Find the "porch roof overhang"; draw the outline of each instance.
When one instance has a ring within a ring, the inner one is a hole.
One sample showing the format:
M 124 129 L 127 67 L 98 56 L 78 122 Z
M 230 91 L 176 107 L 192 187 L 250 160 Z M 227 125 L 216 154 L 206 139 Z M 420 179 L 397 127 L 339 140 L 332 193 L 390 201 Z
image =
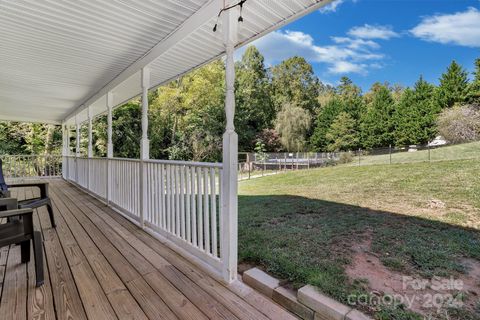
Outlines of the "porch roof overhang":
M 0 40 L 0 120 L 10 120 L 59 124 L 63 122 L 73 124 L 77 114 L 77 121 L 82 122 L 86 120 L 89 106 L 93 116 L 106 112 L 106 99 L 108 91 L 112 93 L 114 106 L 118 106 L 141 93 L 141 69 L 148 66 L 151 75 L 150 89 L 164 84 L 224 54 L 225 50 L 220 18 L 218 32 L 212 32 L 219 12 L 224 5 L 224 0 L 185 0 L 151 1 L 129 0 L 103 1 L 98 0 L 68 1 L 23 1 L 0 1 Z M 239 29 L 237 48 L 246 44 L 330 2 L 332 0 L 247 0 L 243 7 L 244 21 Z M 227 4 L 236 4 L 238 0 L 229 0 Z

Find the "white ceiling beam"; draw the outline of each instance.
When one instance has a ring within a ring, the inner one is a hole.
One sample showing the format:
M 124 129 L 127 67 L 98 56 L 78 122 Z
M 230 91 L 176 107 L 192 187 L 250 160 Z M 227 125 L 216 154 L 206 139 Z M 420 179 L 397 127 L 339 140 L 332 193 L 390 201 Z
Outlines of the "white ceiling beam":
M 64 120 L 67 120 L 84 109 L 96 101 L 140 70 L 148 65 L 164 53 L 170 48 L 202 26 L 211 19 L 217 15 L 223 4 L 223 0 L 211 0 L 187 19 L 176 29 L 169 35 L 163 39 L 143 56 L 128 67 L 93 95 L 89 97 L 77 107 L 70 111 L 68 115 Z

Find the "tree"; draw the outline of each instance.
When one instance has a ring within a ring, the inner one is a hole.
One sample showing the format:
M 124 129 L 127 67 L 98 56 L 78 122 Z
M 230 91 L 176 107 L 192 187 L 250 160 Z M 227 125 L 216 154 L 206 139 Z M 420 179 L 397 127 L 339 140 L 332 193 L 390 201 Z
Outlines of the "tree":
M 275 123 L 275 130 L 280 134 L 282 145 L 289 151 L 300 151 L 305 145 L 307 132 L 310 126 L 311 121 L 311 117 L 308 111 L 291 103 L 286 103 L 278 114 Z
M 434 102 L 435 87 L 424 80 L 422 76 L 421 76 L 414 86 L 414 95 L 418 118 L 418 122 L 419 132 L 416 143 L 426 143 L 433 139 L 437 133 L 436 124 L 437 117 L 441 110 Z
M 417 116 L 415 108 L 415 95 L 413 89 L 407 88 L 403 92 L 397 105 L 394 114 L 395 131 L 394 134 L 395 146 L 401 146 L 408 145 L 417 143 L 417 138 L 419 134 L 419 129 Z
M 473 82 L 470 84 L 468 90 L 467 99 L 466 99 L 468 103 L 473 103 L 480 104 L 480 58 L 475 59 L 475 70 L 473 74 L 474 76 Z
M 358 120 L 362 111 L 363 104 L 361 92 L 361 89 L 352 82 L 349 78 L 345 76 L 341 78 L 340 83 L 337 89 L 338 94 L 343 104 L 343 110 L 349 114 L 353 119 Z
M 182 139 L 189 148 L 191 152 L 190 159 L 197 161 L 221 161 L 222 135 L 225 129 L 224 101 L 225 73 L 224 64 L 220 59 L 205 66 L 194 71 L 182 79 L 183 89 L 183 95 L 186 111 L 180 130 L 185 137 Z
M 434 87 L 423 79 L 421 76 L 415 84 L 414 90 L 406 89 L 403 93 L 398 103 L 394 114 L 395 130 L 394 136 L 396 146 L 415 144 L 421 144 L 426 143 L 434 137 L 436 133 L 436 128 L 435 123 L 440 110 L 438 106 L 434 101 Z
M 112 139 L 114 150 L 114 156 L 125 158 L 139 158 L 140 154 L 141 123 L 141 106 L 139 100 L 133 100 L 113 110 L 112 119 L 113 117 L 112 128 L 113 133 L 112 135 Z
M 326 105 L 321 108 L 315 121 L 314 131 L 310 139 L 310 144 L 318 151 L 326 151 L 330 140 L 326 136 L 331 125 L 337 116 L 342 112 L 344 107 L 341 100 L 338 96 L 335 96 L 327 102 Z
M 17 122 L 0 121 L 0 154 L 26 154 L 28 149 L 24 138 L 22 132 L 18 129 L 20 129 L 21 124 Z
M 263 162 L 263 161 L 267 160 L 268 154 L 267 156 L 265 145 L 262 141 L 258 140 L 255 145 L 255 146 L 254 150 L 256 155 L 256 159 Z
M 282 149 L 282 145 L 281 143 L 279 134 L 274 130 L 276 129 L 265 129 L 258 133 L 256 137 L 256 141 L 260 141 L 264 144 L 266 152 L 280 152 Z
M 152 148 L 150 157 L 160 159 L 189 159 L 189 152 L 182 152 L 184 141 L 182 129 L 178 129 L 184 127 L 183 119 L 187 113 L 187 108 L 184 102 L 184 87 L 182 79 L 179 79 L 157 89 L 156 94 L 152 99 L 149 110 L 149 136 L 151 144 L 156 146 L 156 148 Z
M 371 93 L 371 101 L 367 108 L 365 113 L 362 118 L 361 125 L 361 142 L 365 148 L 371 148 L 388 146 L 394 142 L 393 135 L 395 124 L 393 120 L 393 116 L 395 109 L 394 101 L 391 93 L 388 87 L 377 83 L 372 86 Z
M 55 154 L 60 154 L 60 151 L 62 142 L 61 127 L 56 125 L 33 123 L 5 122 L 3 120 L 0 124 L 0 154 Z
M 93 141 L 92 143 L 94 156 L 101 157 L 107 157 L 107 145 L 108 141 L 107 132 L 107 115 L 102 115 L 96 118 L 95 118 L 92 124 L 92 133 Z
M 327 149 L 329 151 L 348 151 L 354 149 L 358 144 L 358 138 L 356 128 L 356 122 L 351 115 L 346 112 L 341 112 L 335 119 L 328 130 L 326 138 L 329 142 Z
M 438 122 L 438 129 L 440 134 L 448 141 L 452 143 L 459 143 L 478 140 L 480 137 L 480 105 L 467 105 L 465 106 L 459 106 L 449 109 L 444 110 L 439 117 Z
M 275 115 L 273 104 L 270 94 L 270 84 L 264 64 L 264 58 L 260 53 L 257 48 L 253 46 L 249 46 L 243 55 L 241 60 L 236 65 L 236 89 L 235 93 L 236 99 L 236 111 L 235 124 L 239 137 L 239 144 L 243 150 L 251 150 L 255 142 L 255 136 L 264 129 L 268 128 L 272 125 Z
M 319 92 L 321 86 L 318 79 L 314 74 L 312 66 L 302 57 L 296 56 L 283 61 L 278 65 L 273 67 L 271 71 L 272 75 L 273 99 L 274 104 L 277 111 L 285 105 L 290 103 L 309 111 L 313 115 L 319 106 L 317 99 Z
M 445 73 L 443 73 L 440 79 L 440 84 L 437 91 L 437 102 L 440 108 L 450 108 L 455 104 L 464 102 L 466 98 L 468 86 L 467 72 L 458 64 L 454 60 L 447 69 Z

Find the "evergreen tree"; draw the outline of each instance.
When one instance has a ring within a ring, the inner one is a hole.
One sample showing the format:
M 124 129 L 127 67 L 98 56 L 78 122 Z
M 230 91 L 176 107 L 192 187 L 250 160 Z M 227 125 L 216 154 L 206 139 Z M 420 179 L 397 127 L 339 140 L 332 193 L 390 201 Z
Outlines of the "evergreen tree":
M 417 137 L 419 133 L 418 127 L 417 115 L 415 103 L 415 94 L 413 90 L 407 87 L 402 94 L 399 101 L 396 106 L 396 109 L 394 113 L 394 118 L 395 128 L 394 137 L 396 146 L 403 146 L 417 143 Z
M 253 46 L 249 46 L 243 55 L 241 61 L 236 64 L 236 111 L 235 124 L 239 137 L 239 145 L 246 151 L 252 150 L 255 144 L 255 137 L 264 129 L 271 127 L 275 116 L 273 105 L 270 95 L 270 84 L 264 64 L 264 58 L 258 50 Z
M 440 109 L 434 101 L 434 86 L 428 83 L 421 76 L 416 83 L 413 90 L 407 88 L 402 95 L 396 109 L 394 116 L 395 126 L 395 145 L 400 146 L 414 144 L 422 144 L 426 143 L 434 137 L 436 133 L 435 123 Z
M 441 110 L 438 105 L 434 101 L 435 87 L 424 80 L 421 76 L 415 84 L 414 89 L 414 96 L 418 119 L 418 125 L 419 131 L 415 143 L 425 144 L 435 137 L 437 132 L 436 127 L 436 120 Z
M 352 82 L 349 78 L 345 76 L 341 78 L 339 86 L 337 87 L 337 91 L 342 101 L 343 105 L 343 111 L 347 112 L 354 120 L 359 120 L 363 107 L 363 100 L 361 94 L 361 89 Z
M 475 59 L 475 71 L 473 72 L 474 78 L 468 89 L 467 102 L 471 104 L 473 103 L 480 104 L 480 58 Z
M 452 62 L 445 73 L 443 73 L 440 79 L 440 84 L 437 91 L 437 103 L 440 108 L 450 108 L 455 104 L 464 102 L 466 98 L 468 88 L 468 84 L 467 73 L 456 61 L 452 61 Z
M 361 126 L 361 143 L 366 148 L 384 147 L 394 143 L 393 135 L 395 126 L 393 118 L 395 107 L 394 101 L 391 93 L 389 89 L 386 85 L 374 84 L 371 90 L 371 101 L 362 117 Z
M 319 92 L 321 86 L 318 79 L 314 74 L 312 66 L 302 57 L 295 56 L 284 61 L 278 65 L 273 67 L 271 71 L 273 94 L 273 101 L 277 111 L 287 103 L 291 103 L 307 110 L 313 115 L 316 111 L 319 105 L 317 100 Z

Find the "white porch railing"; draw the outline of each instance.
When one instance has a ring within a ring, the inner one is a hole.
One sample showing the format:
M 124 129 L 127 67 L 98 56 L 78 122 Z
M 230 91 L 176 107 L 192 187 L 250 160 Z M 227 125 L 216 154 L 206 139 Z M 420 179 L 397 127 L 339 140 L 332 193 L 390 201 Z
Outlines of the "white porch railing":
M 89 172 L 88 183 L 88 189 L 93 193 L 97 195 L 101 198 L 106 199 L 107 197 L 107 187 L 106 180 L 108 176 L 107 172 L 108 168 L 106 159 L 102 158 L 92 158 L 88 160 L 89 165 L 89 169 L 88 174 Z
M 131 159 L 116 159 L 106 160 L 110 162 L 110 178 L 108 183 L 110 196 L 109 200 L 111 204 L 124 211 L 137 221 L 140 222 L 140 214 L 141 206 L 140 199 L 141 195 L 140 184 L 140 161 Z
M 3 172 L 6 179 L 50 177 L 60 177 L 62 174 L 62 156 L 58 155 L 0 155 L 3 165 Z
M 178 161 L 125 159 L 119 158 L 84 158 L 68 156 L 64 158 L 64 165 L 67 170 L 63 173 L 65 178 L 77 184 L 129 217 L 140 225 L 167 240 L 188 255 L 196 257 L 204 265 L 213 270 L 221 277 L 225 267 L 221 256 L 220 243 L 222 231 L 222 218 L 220 210 L 222 163 L 205 163 Z

